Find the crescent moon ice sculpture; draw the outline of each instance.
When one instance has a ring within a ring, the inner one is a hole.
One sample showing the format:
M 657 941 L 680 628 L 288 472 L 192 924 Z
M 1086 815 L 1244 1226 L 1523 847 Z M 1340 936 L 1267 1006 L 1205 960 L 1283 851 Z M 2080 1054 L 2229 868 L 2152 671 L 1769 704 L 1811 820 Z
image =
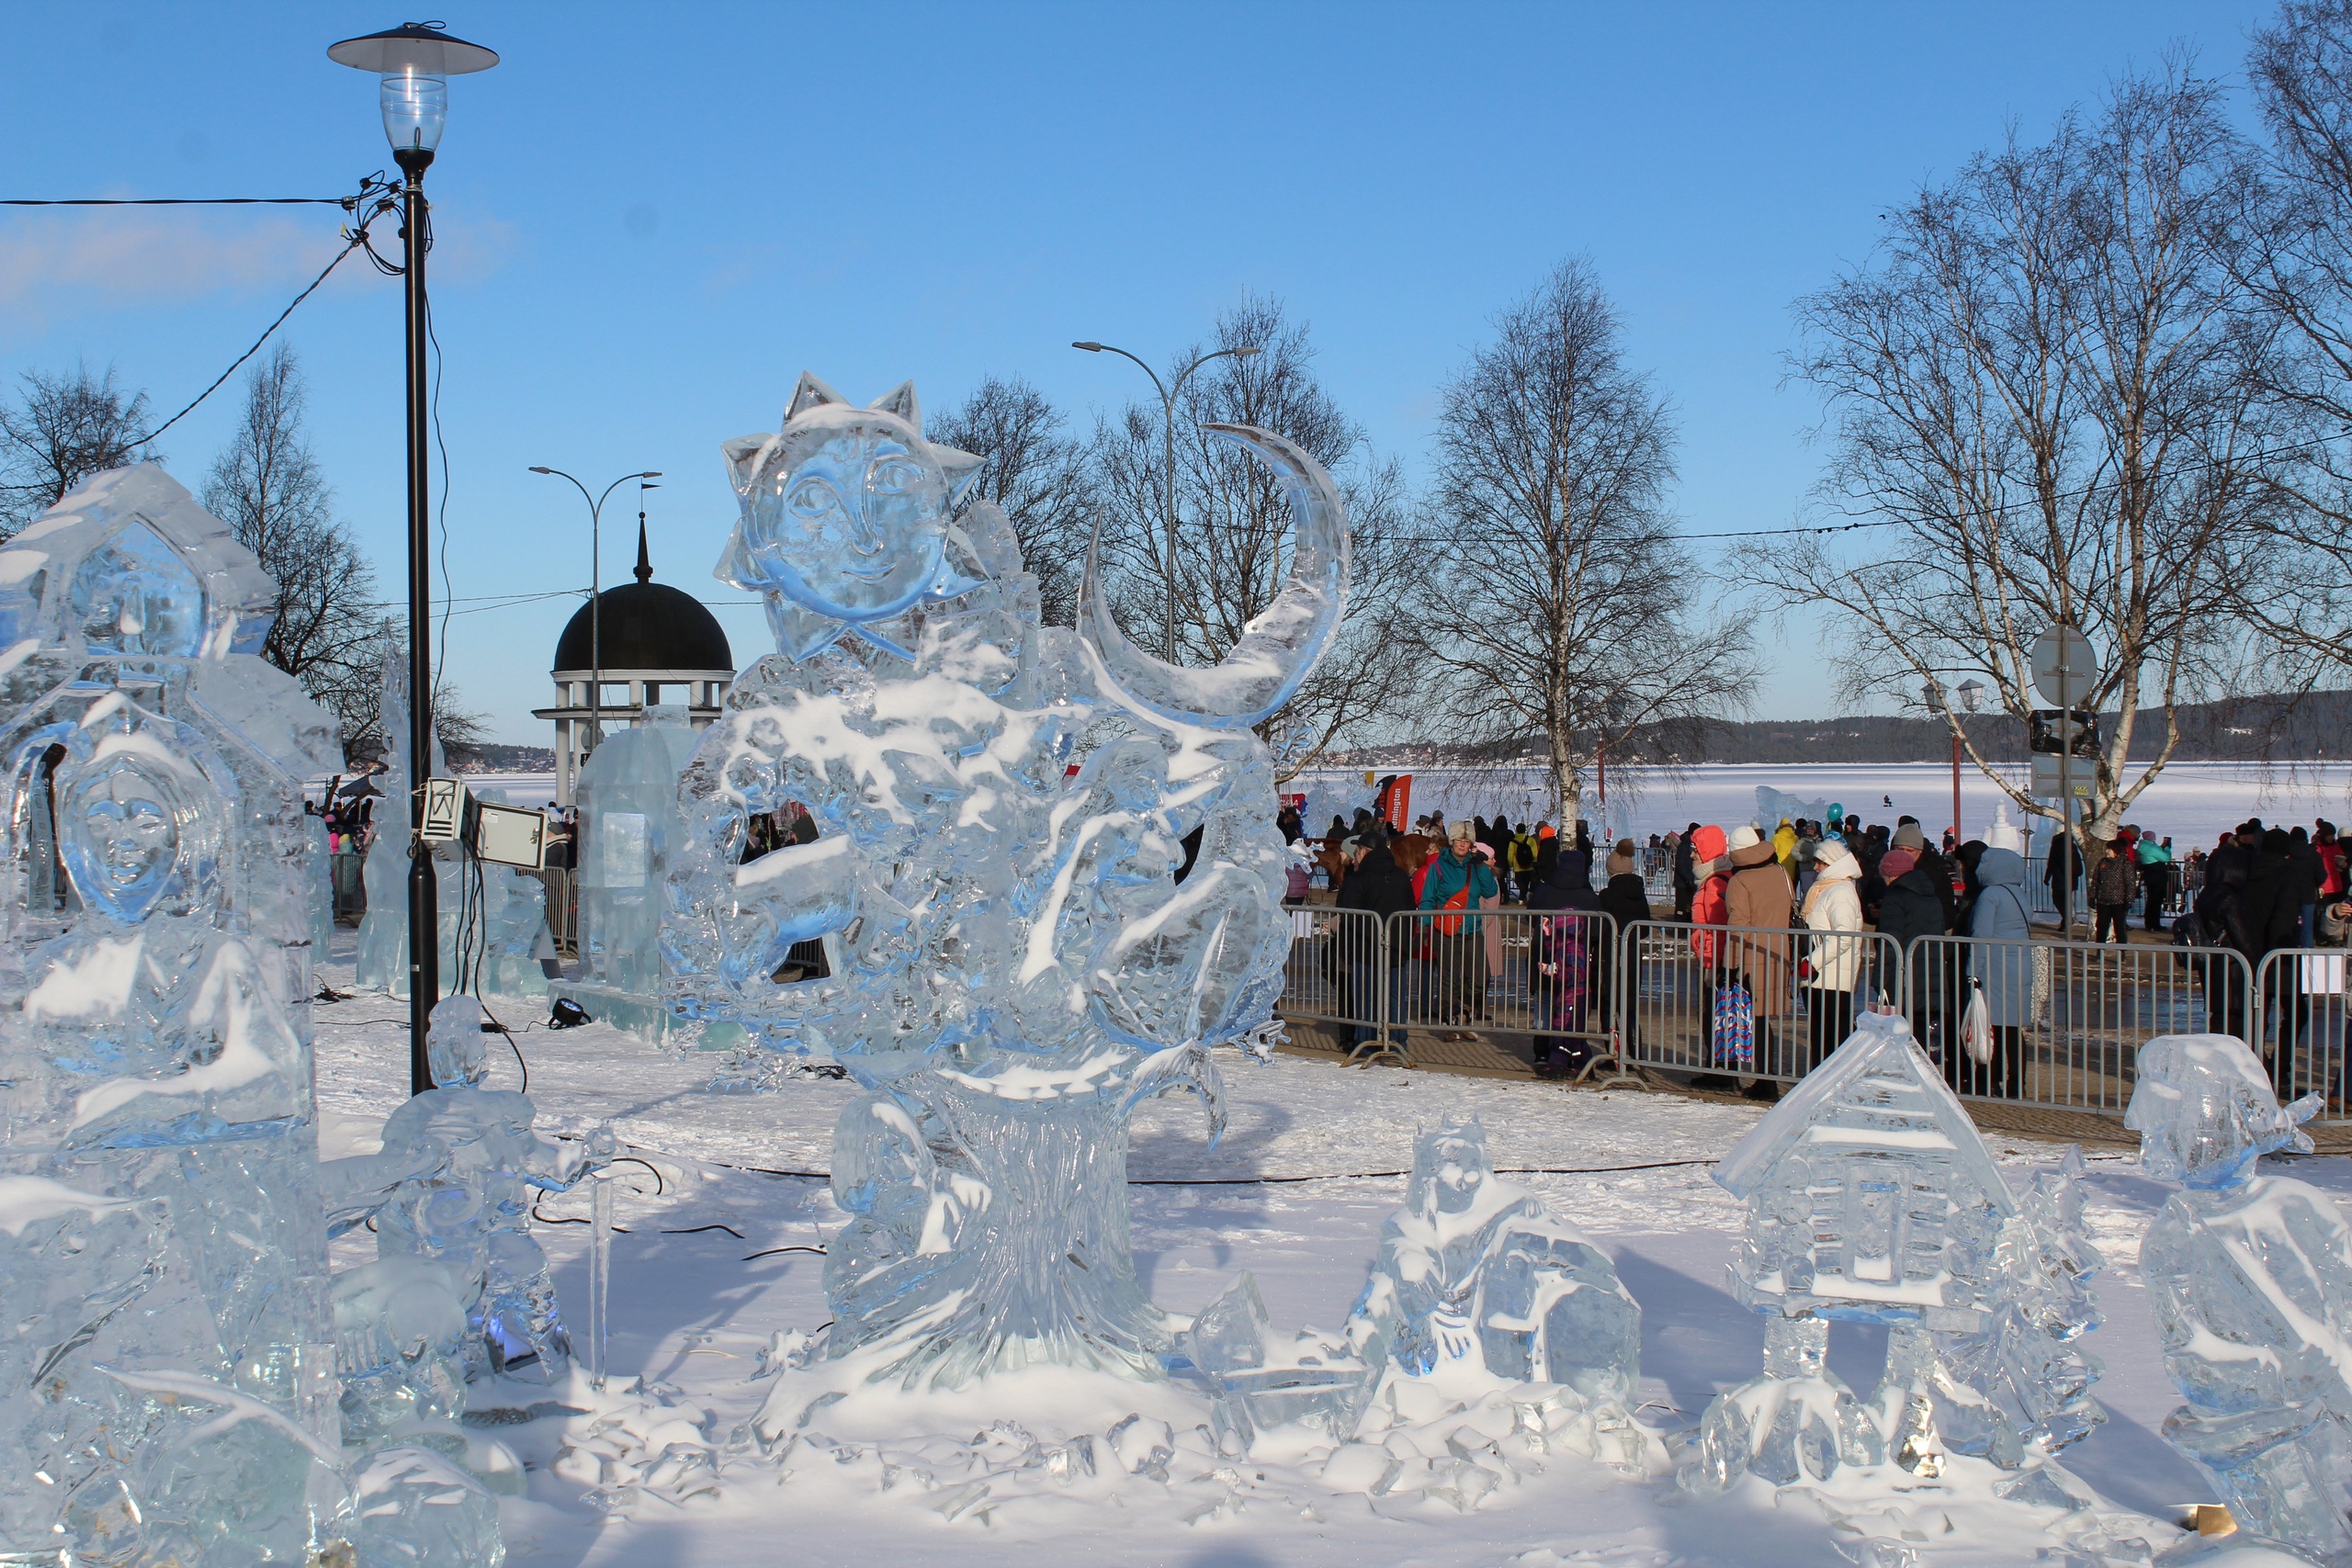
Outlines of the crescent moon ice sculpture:
M 1349 570 L 1349 539 L 1342 503 L 1326 470 L 1303 450 L 1278 435 L 1247 425 L 1213 423 L 1203 427 L 1259 457 L 1277 472 L 1297 523 L 1292 566 L 1284 589 L 1268 609 L 1249 623 L 1239 642 L 1214 670 L 1197 670 L 1169 664 L 1137 649 L 1114 623 L 1100 590 L 1097 549 L 1091 545 L 1079 612 L 1082 627 L 1118 688 L 1163 718 L 1222 728 L 1251 726 L 1273 715 L 1294 695 L 1335 632 L 1344 609 Z
M 1211 426 L 1278 472 L 1298 520 L 1289 585 L 1216 669 L 1182 670 L 1143 656 L 1110 623 L 1090 567 L 1082 632 L 1043 626 L 1010 523 L 990 502 L 953 510 L 983 458 L 926 443 L 911 385 L 862 409 L 804 375 L 781 431 L 725 445 L 742 515 L 718 575 L 764 596 L 780 650 L 741 676 L 679 784 L 684 843 L 668 874 L 662 941 L 677 1014 L 736 1022 L 768 1049 L 834 1060 L 865 1089 L 835 1127 L 832 1190 L 852 1222 L 827 1243 L 826 1290 L 834 1315 L 813 1375 L 833 1392 L 861 1382 L 940 1389 L 1041 1362 L 1158 1379 L 1174 1326 L 1137 1285 L 1129 1250 L 1125 1188 L 1128 1115 L 1143 1099 L 1171 1090 L 1200 1095 L 1215 1137 L 1222 1120 L 1213 1046 L 1268 1040 L 1289 936 L 1271 761 L 1249 726 L 1279 710 L 1326 649 L 1345 605 L 1348 552 L 1344 511 L 1328 474 L 1287 440 L 1244 425 Z M 769 1434 L 794 1429 L 822 1393 L 796 1378 L 780 1383 L 759 1424 Z M 1180 883 L 1186 837 L 1198 831 L 1199 852 Z

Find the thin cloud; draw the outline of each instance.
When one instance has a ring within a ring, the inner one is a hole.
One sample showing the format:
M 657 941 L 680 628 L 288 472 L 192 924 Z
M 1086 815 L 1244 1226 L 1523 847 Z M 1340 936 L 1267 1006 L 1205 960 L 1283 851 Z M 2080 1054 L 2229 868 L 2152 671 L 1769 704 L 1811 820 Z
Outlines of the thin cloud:
M 0 305 L 56 309 L 79 304 L 169 303 L 220 293 L 252 293 L 300 288 L 341 248 L 341 214 L 305 220 L 279 214 L 232 223 L 138 210 L 19 211 L 0 218 Z M 445 209 L 430 270 L 437 282 L 472 282 L 497 270 L 514 248 L 512 227 L 496 219 L 466 219 Z M 375 278 L 363 256 L 346 261 L 327 287 L 352 287 Z M 387 219 L 375 227 L 379 251 L 397 255 L 396 223 Z

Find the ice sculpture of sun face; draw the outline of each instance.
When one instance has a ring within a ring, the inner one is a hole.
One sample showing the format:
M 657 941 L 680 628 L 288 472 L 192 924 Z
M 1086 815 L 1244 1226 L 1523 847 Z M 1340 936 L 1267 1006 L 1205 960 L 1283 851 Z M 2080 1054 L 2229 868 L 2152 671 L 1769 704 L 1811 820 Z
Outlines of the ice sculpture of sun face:
M 724 574 L 745 589 L 781 593 L 802 607 L 835 620 L 861 622 L 899 614 L 941 581 L 953 499 L 977 469 L 979 458 L 924 442 L 910 386 L 866 408 L 851 407 L 813 378 L 804 378 L 783 429 L 776 436 L 730 448 L 742 514 Z
M 135 757 L 119 754 L 97 762 L 60 791 L 62 852 L 77 894 L 118 920 L 131 924 L 144 919 L 181 880 L 185 823 L 195 815 L 196 805 L 172 773 Z

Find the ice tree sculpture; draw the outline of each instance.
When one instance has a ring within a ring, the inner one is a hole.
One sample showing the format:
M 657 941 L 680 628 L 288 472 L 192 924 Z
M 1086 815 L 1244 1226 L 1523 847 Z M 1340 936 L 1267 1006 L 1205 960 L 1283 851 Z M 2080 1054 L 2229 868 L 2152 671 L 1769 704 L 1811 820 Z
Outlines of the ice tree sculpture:
M 578 868 L 581 979 L 569 989 L 601 1019 L 650 1033 L 663 1017 L 664 978 L 660 944 L 663 885 L 683 829 L 678 806 L 679 782 L 699 739 L 683 705 L 657 705 L 646 709 L 646 722 L 608 735 L 582 767 L 575 797 L 582 831 Z
M 2234 1036 L 2207 1034 L 2162 1036 L 2143 1045 L 2126 1124 L 2141 1134 L 2143 1168 L 2152 1176 L 2183 1183 L 2157 1215 L 2142 1247 L 2142 1267 L 2168 1371 L 2188 1403 L 2165 1419 L 2163 1435 L 2213 1477 L 2240 1526 L 2334 1565 L 2352 1562 L 2352 1529 L 2346 1520 L 2346 1419 L 2352 1416 L 2352 1235 L 2330 1194 L 2295 1179 L 2255 1174 L 2262 1153 L 2313 1146 L 2298 1126 L 2322 1105 L 2317 1093 L 2281 1109 L 2262 1063 Z
M 804 375 L 778 432 L 726 444 L 741 516 L 718 574 L 763 596 L 778 650 L 739 678 L 681 781 L 682 844 L 668 872 L 662 946 L 683 1014 L 737 1021 L 771 1049 L 831 1056 L 867 1088 L 836 1127 L 834 1185 L 854 1223 L 828 1247 L 829 1354 L 857 1359 L 863 1374 L 939 1387 L 1041 1361 L 1159 1377 L 1170 1325 L 1137 1286 L 1129 1253 L 1125 1182 L 1128 1112 L 1140 1099 L 1173 1088 L 1199 1092 L 1218 1117 L 1210 1048 L 1267 1029 L 1288 937 L 1269 754 L 1251 728 L 1281 709 L 1337 628 L 1346 589 L 1348 539 L 1338 493 L 1318 465 L 1282 437 L 1244 426 L 1209 426 L 1274 469 L 1297 521 L 1288 584 L 1218 667 L 1185 670 L 1143 655 L 1113 624 L 1091 558 L 1078 631 L 1043 626 L 1010 524 L 990 503 L 955 510 L 984 458 L 926 443 L 911 383 L 861 409 Z M 750 820 L 798 801 L 808 808 L 819 837 L 746 859 Z M 822 976 L 784 968 L 793 945 L 813 940 L 829 951 Z
M 0 1558 L 234 1566 L 302 1560 L 340 1483 L 310 1058 L 310 871 L 300 780 L 340 757 L 333 722 L 290 679 L 251 655 L 267 628 L 275 590 L 251 557 L 161 468 L 146 466 L 94 476 L 0 550 L 0 818 L 8 837 L 0 889 L 0 1079 L 8 1085 L 0 1155 L 0 1286 L 10 1325 L 0 1359 Z
M 427 1051 L 436 1089 L 406 1100 L 384 1123 L 382 1159 L 413 1160 L 422 1173 L 399 1182 L 376 1215 L 379 1258 L 411 1255 L 437 1261 L 454 1275 L 468 1324 L 463 1359 L 468 1376 L 527 1365 L 535 1375 L 552 1382 L 569 1363 L 570 1348 L 545 1257 L 528 1230 L 532 1192 L 566 1190 L 611 1156 L 608 1131 L 584 1144 L 551 1141 L 531 1131 L 536 1110 L 525 1094 L 481 1088 L 487 1073 L 481 1003 L 469 996 L 445 998 L 432 1010 Z
M 1964 1453 L 2014 1470 L 2030 1461 L 2025 1433 L 2041 1422 L 2052 1447 L 2076 1435 L 2079 1393 L 2096 1372 L 2064 1344 L 2090 1323 L 2054 1334 L 2045 1320 L 2068 1316 L 2052 1299 L 2058 1255 L 2095 1267 L 2097 1253 L 2041 1234 L 2007 1187 L 1965 1111 L 1897 1015 L 1867 1013 L 1848 1040 L 1758 1124 L 1716 1168 L 1714 1179 L 1748 1204 L 1747 1228 L 1732 1265 L 1734 1295 L 1767 1318 L 1764 1375 L 1718 1396 L 1703 1416 L 1697 1456 L 1682 1478 L 1694 1490 L 1722 1490 L 1746 1472 L 1785 1485 L 1891 1459 L 1923 1477 L 1940 1472 L 1946 1453 Z M 1866 1405 L 1825 1364 L 1830 1321 L 1880 1322 L 1890 1326 L 1886 1377 Z M 2025 1368 L 2067 1386 L 2042 1404 L 2013 1409 L 1969 1381 L 1969 1372 L 2015 1379 Z

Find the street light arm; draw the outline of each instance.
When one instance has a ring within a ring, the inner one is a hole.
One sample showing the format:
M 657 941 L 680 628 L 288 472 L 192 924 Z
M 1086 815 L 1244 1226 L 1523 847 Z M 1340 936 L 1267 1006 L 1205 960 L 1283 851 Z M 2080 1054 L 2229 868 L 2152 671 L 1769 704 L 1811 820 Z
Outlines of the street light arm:
M 1134 354 L 1109 344 L 1095 344 L 1092 351 L 1114 353 L 1137 365 L 1150 378 L 1165 404 L 1171 400 L 1171 393 L 1149 364 Z
M 535 466 L 531 470 L 545 475 L 563 478 L 573 484 L 592 508 L 592 515 L 596 512 L 600 503 L 594 498 L 591 497 L 584 485 L 573 476 L 567 472 L 550 468 Z
M 1178 375 L 1173 389 L 1165 395 L 1172 400 L 1175 392 L 1181 391 L 1182 387 L 1194 370 L 1215 359 L 1230 356 L 1250 357 L 1262 351 L 1257 345 L 1244 345 L 1216 351 L 1202 355 L 1190 364 Z

